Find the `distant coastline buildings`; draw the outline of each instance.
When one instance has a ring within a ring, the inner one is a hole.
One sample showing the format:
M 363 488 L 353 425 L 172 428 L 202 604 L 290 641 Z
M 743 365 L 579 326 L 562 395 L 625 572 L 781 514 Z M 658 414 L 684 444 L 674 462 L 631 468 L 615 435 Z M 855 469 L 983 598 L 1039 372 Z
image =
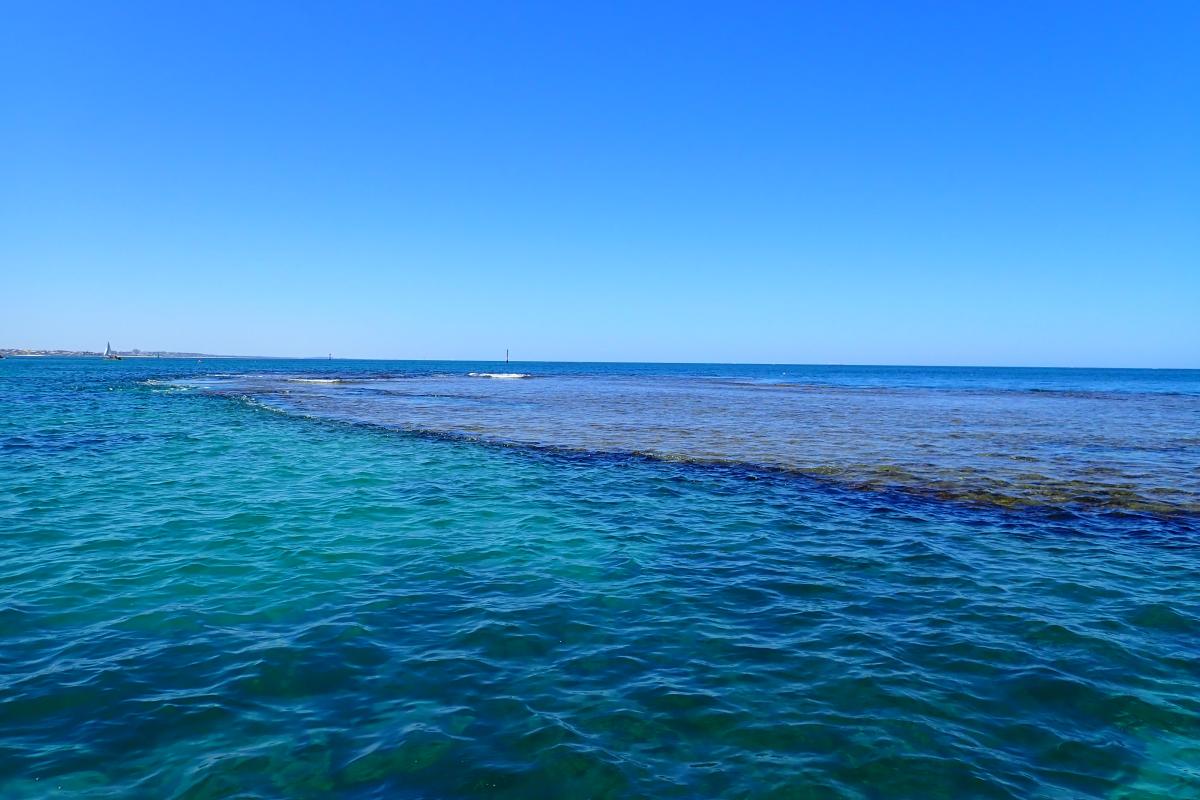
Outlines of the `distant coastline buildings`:
M 121 351 L 108 349 L 107 353 L 103 351 L 93 351 L 58 349 L 22 348 L 0 348 L 0 355 L 7 357 L 86 357 L 103 358 L 107 355 L 125 358 L 240 358 L 245 356 L 215 356 L 210 354 L 167 351 L 145 351 L 135 348 L 128 351 Z

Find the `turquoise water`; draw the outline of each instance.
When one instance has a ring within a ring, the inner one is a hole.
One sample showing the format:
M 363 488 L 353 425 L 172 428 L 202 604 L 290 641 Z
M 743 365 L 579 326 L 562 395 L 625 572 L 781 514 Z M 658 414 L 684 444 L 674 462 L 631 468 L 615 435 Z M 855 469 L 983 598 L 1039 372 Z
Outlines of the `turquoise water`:
M 1200 375 L 1194 372 L 1060 371 L 298 362 L 5 359 L 0 373 L 0 797 L 354 798 L 509 797 L 1200 798 L 1200 492 Z M 470 378 L 468 372 L 528 372 L 527 379 Z

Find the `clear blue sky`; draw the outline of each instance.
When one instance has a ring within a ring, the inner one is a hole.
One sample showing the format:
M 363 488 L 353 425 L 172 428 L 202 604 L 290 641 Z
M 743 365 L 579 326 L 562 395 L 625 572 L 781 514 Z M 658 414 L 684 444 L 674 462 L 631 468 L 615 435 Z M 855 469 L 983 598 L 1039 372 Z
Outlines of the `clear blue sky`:
M 874 3 L 487 3 L 29 2 L 0 7 L 0 346 L 172 349 L 261 354 L 423 358 L 517 357 L 530 359 L 1157 366 L 1200 367 L 1200 2 Z

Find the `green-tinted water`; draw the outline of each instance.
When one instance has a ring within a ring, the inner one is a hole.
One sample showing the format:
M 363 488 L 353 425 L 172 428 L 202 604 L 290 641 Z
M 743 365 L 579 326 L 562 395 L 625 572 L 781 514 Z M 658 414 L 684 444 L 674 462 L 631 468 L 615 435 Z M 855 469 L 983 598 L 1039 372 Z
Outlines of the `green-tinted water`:
M 171 376 L 207 368 L 189 365 L 6 360 L 0 371 L 0 797 L 101 797 L 509 797 L 1200 798 L 1199 537 L 1191 517 L 1019 514 L 847 489 L 744 469 L 536 452 L 418 436 L 275 413 L 255 403 L 171 388 Z

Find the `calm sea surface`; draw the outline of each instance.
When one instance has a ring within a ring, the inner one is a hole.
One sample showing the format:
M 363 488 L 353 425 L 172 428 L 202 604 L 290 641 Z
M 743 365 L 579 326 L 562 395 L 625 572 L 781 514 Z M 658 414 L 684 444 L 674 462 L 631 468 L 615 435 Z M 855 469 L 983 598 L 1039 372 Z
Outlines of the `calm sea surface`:
M 1168 371 L 325 361 L 20 359 L 0 360 L 0 797 L 7 798 L 1200 798 L 1200 371 Z

